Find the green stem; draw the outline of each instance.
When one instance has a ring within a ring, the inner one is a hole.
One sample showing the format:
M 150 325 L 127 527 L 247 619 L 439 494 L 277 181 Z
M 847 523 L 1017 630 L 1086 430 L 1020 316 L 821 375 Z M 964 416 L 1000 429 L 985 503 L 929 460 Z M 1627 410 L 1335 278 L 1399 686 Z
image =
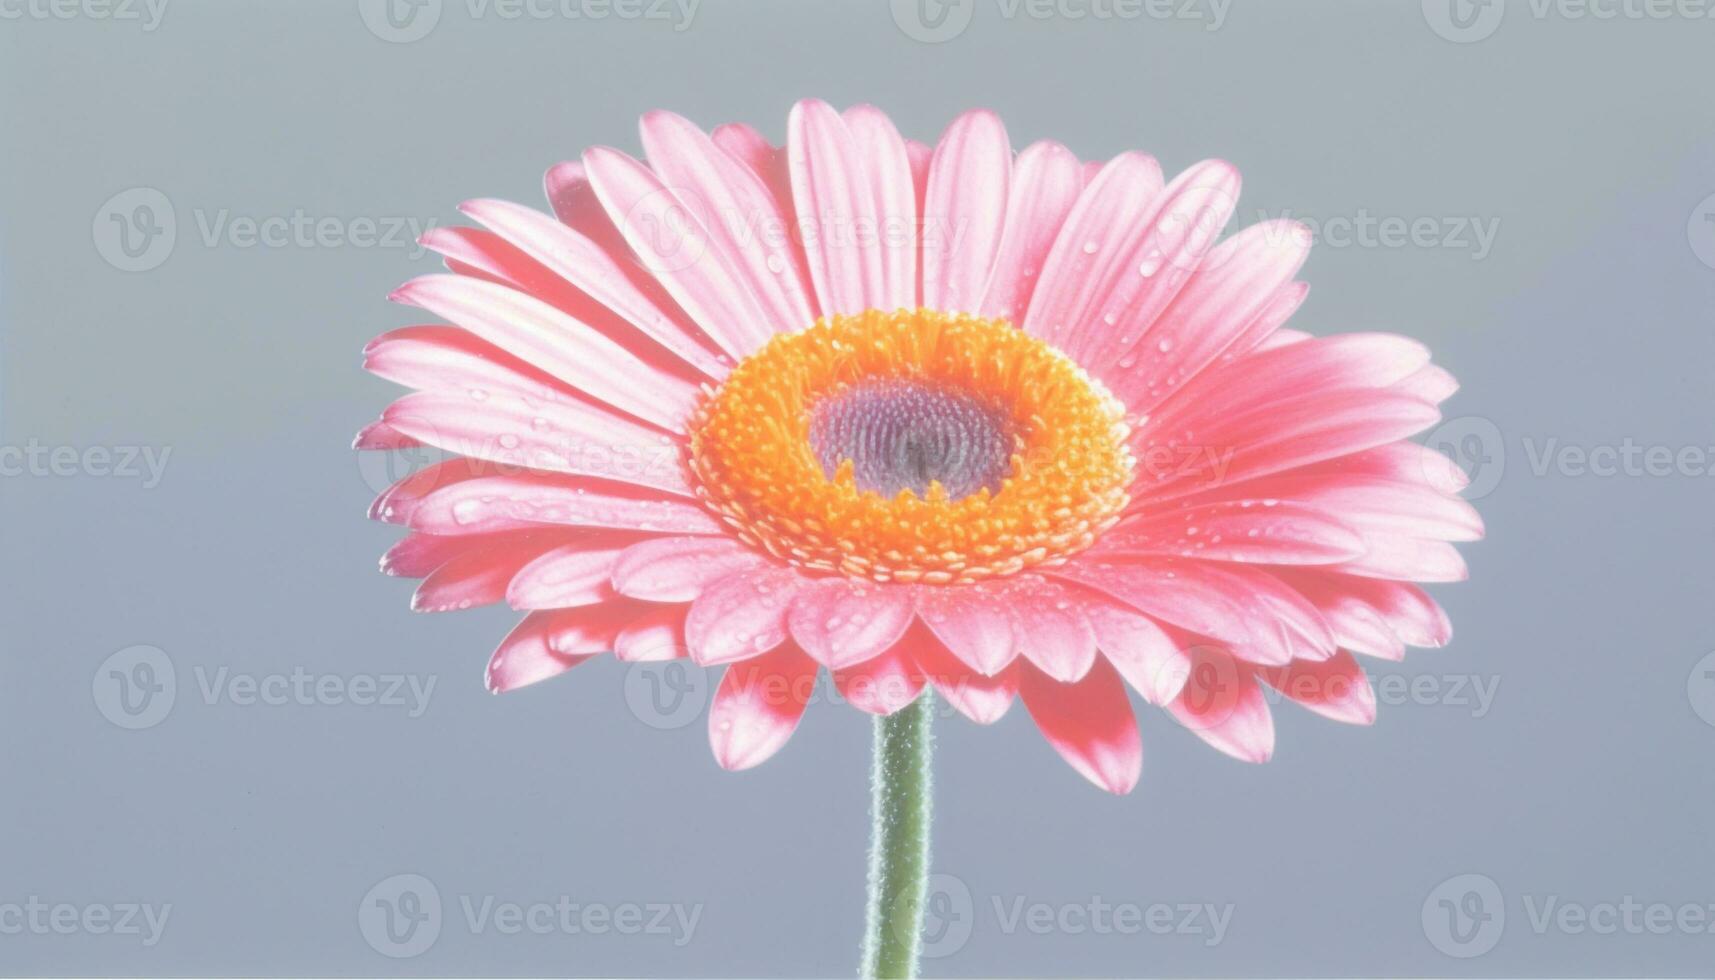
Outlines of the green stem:
M 916 978 L 921 942 L 922 909 L 927 887 L 931 814 L 932 695 L 927 690 L 912 704 L 889 716 L 876 718 L 872 770 L 872 825 L 868 880 L 868 909 L 861 973 L 866 978 Z

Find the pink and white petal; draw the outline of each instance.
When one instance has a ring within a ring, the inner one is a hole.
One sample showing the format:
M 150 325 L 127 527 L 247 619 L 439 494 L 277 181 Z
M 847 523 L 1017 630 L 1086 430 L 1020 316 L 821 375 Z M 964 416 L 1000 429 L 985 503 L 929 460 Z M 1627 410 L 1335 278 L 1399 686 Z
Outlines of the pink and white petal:
M 386 489 L 372 503 L 368 515 L 371 519 L 395 524 L 408 525 L 411 514 L 423 498 L 440 489 L 465 480 L 475 479 L 490 472 L 491 464 L 483 460 L 455 456 L 430 465 L 404 476 Z
M 509 586 L 524 569 L 561 539 L 532 536 L 520 536 L 494 540 L 485 548 L 466 546 L 433 570 L 421 583 L 412 598 L 412 610 L 422 612 L 439 612 L 459 610 L 500 602 L 508 596 Z
M 1448 542 L 1375 532 L 1365 532 L 1366 550 L 1365 556 L 1331 567 L 1336 570 L 1364 577 L 1421 582 L 1454 582 L 1467 580 L 1469 574 L 1466 564 L 1455 547 Z
M 1105 661 L 1098 661 L 1081 681 L 1070 683 L 1057 681 L 1028 664 L 1021 665 L 1020 695 L 1029 713 L 1050 745 L 1079 773 L 1099 787 L 1116 794 L 1126 794 L 1136 786 L 1142 767 L 1142 744 L 1124 683 L 1115 669 Z
M 1286 342 L 1291 338 L 1305 339 L 1309 336 L 1292 330 L 1281 331 L 1282 327 L 1302 305 L 1308 294 L 1310 288 L 1307 282 L 1293 282 L 1281 287 L 1269 300 L 1262 310 L 1245 328 L 1241 336 L 1230 345 L 1220 358 L 1220 363 L 1229 363 L 1253 352 Z
M 570 539 L 570 533 L 513 532 L 464 536 L 440 536 L 412 533 L 391 546 L 380 561 L 380 569 L 385 575 L 409 578 L 423 578 L 452 559 L 467 553 L 495 551 L 524 540 L 546 540 L 552 542 L 541 547 L 545 551 Z
M 698 390 L 669 363 L 670 355 L 646 359 L 554 307 L 513 289 L 462 276 L 431 275 L 412 280 L 394 291 L 392 299 L 434 312 L 525 361 L 539 367 L 571 387 L 633 416 L 677 432 L 694 405 Z
M 1333 581 L 1344 577 L 1325 574 L 1304 574 L 1288 569 L 1276 569 L 1272 572 L 1301 594 L 1315 607 L 1340 647 L 1384 659 L 1398 661 L 1404 657 L 1404 643 L 1381 615 L 1370 605 L 1347 590 L 1339 588 Z
M 916 610 L 911 587 L 879 584 L 857 579 L 831 577 L 814 580 L 799 588 L 787 613 L 788 627 L 795 642 L 808 655 L 832 669 L 852 667 L 882 653 L 900 640 L 914 619 Z
M 982 316 L 1003 319 L 1021 325 L 1054 241 L 1083 188 L 1082 166 L 1074 153 L 1061 144 L 1044 141 L 1032 144 L 1020 153 L 1015 163 L 1005 210 L 1006 223 L 988 284 L 978 310 Z
M 805 239 L 805 252 L 811 279 L 822 315 L 854 314 L 886 302 L 890 295 L 885 286 L 885 259 L 875 238 L 863 230 L 876 228 L 876 198 L 858 146 L 841 115 L 824 101 L 809 99 L 794 104 L 788 119 L 788 161 L 797 218 Z
M 438 324 L 399 328 L 375 338 L 364 349 L 363 368 L 380 377 L 414 389 L 471 392 L 506 391 L 541 399 L 558 399 L 570 393 L 571 389 L 544 373 L 463 329 Z
M 589 302 L 540 263 L 500 235 L 481 228 L 450 226 L 429 228 L 417 239 L 419 244 L 441 255 L 449 271 L 511 287 L 538 297 L 574 313 L 574 308 L 588 308 Z
M 1084 612 L 1095 634 L 1101 654 L 1115 667 L 1131 687 L 1153 705 L 1165 705 L 1180 693 L 1188 676 L 1191 662 L 1187 645 L 1180 643 L 1153 619 L 1119 602 L 1091 592 L 1084 598 Z
M 769 564 L 764 557 L 730 537 L 687 536 L 646 540 L 627 547 L 614 566 L 613 583 L 620 593 L 637 598 L 660 602 L 688 602 L 696 598 L 713 582 L 739 571 L 762 567 Z
M 842 116 L 863 163 L 874 196 L 877 219 L 877 232 L 881 237 L 882 275 L 881 291 L 876 308 L 886 311 L 918 307 L 918 207 L 910 160 L 904 141 L 891 121 L 882 111 L 871 105 L 859 105 L 846 110 Z
M 775 328 L 746 281 L 713 244 L 714 235 L 669 186 L 645 165 L 614 149 L 599 147 L 586 151 L 582 159 L 591 184 L 608 215 L 640 261 L 707 335 L 734 359 L 744 357 L 765 343 Z
M 727 770 L 745 770 L 761 763 L 781 749 L 795 730 L 813 692 L 819 664 L 789 643 L 772 651 L 727 668 L 713 697 L 709 717 L 710 743 L 717 763 Z
M 1037 578 L 1033 581 L 1022 581 L 1013 589 L 1008 608 L 1012 617 L 1015 640 L 1021 654 L 1038 668 L 1055 680 L 1067 683 L 1078 681 L 1090 670 L 1096 659 L 1097 649 L 1096 636 L 1084 614 L 1081 591 L 1052 580 Z
M 987 582 L 977 582 L 970 584 L 919 588 L 917 598 L 920 615 L 930 630 L 955 657 L 974 670 L 988 676 L 995 676 L 1011 663 L 1017 652 L 1007 589 Z
M 1025 330 L 1064 350 L 1084 310 L 1092 303 L 1101 273 L 1113 255 L 1138 234 L 1163 189 L 1162 174 L 1156 160 L 1142 153 L 1128 152 L 1115 157 L 1089 178 L 1048 253 L 1022 324 Z
M 1413 395 L 1432 404 L 1439 404 L 1458 391 L 1459 385 L 1457 380 L 1451 373 L 1436 365 L 1430 364 L 1395 384 L 1395 388 Z
M 926 684 L 925 672 L 918 666 L 918 650 L 925 644 L 936 645 L 937 641 L 918 624 L 881 654 L 855 666 L 833 670 L 832 675 L 836 689 L 844 700 L 860 710 L 877 715 L 889 715 L 914 702 Z
M 922 260 L 923 305 L 936 311 L 978 312 L 997 256 L 1005 224 L 1013 155 L 1005 128 L 998 116 L 987 110 L 971 110 L 960 115 L 946 129 L 936 147 L 929 169 L 923 225 Z
M 1336 721 L 1364 725 L 1372 724 L 1376 716 L 1376 699 L 1374 691 L 1363 670 L 1351 653 L 1343 650 L 1328 660 L 1318 663 L 1296 662 L 1285 667 L 1264 669 L 1258 673 L 1270 686 L 1316 713 Z
M 1410 441 L 1396 441 L 1361 452 L 1346 455 L 1294 470 L 1290 477 L 1323 477 L 1331 479 L 1369 479 L 1412 485 L 1425 485 L 1444 494 L 1454 495 L 1469 485 L 1469 477 L 1452 460 L 1437 450 Z
M 1249 499 L 1279 500 L 1282 506 L 1305 506 L 1330 514 L 1339 514 L 1342 521 L 1365 534 L 1377 532 L 1446 541 L 1473 541 L 1483 538 L 1484 524 L 1475 509 L 1467 502 L 1442 491 L 1421 477 L 1407 481 L 1387 477 L 1325 471 L 1318 467 L 1306 467 L 1238 485 L 1225 491 L 1226 495 L 1240 494 Z
M 710 235 L 708 245 L 719 253 L 735 277 L 748 287 L 771 326 L 778 331 L 796 331 L 815 320 L 806 273 L 790 246 L 792 228 L 774 196 L 752 169 L 717 145 L 688 119 L 659 109 L 643 115 L 640 126 L 643 146 L 650 166 Z
M 1404 643 L 1419 647 L 1441 647 L 1451 640 L 1451 623 L 1444 611 L 1418 586 L 1405 582 L 1355 576 L 1322 569 L 1297 570 L 1281 570 L 1280 577 L 1319 607 L 1325 608 L 1338 603 L 1358 603 L 1368 608 Z
M 619 257 L 575 229 L 535 210 L 509 202 L 483 199 L 466 202 L 460 210 L 495 231 L 552 277 L 558 288 L 542 287 L 533 280 L 518 283 L 526 290 L 555 302 L 572 316 L 598 327 L 609 317 L 616 317 L 708 378 L 723 378 L 728 368 L 716 357 L 706 332 L 682 322 L 679 312 L 636 286 Z
M 958 712 L 974 722 L 985 725 L 995 723 L 1008 711 L 1018 690 L 1019 665 L 1015 661 L 992 676 L 975 671 L 947 648 L 931 633 L 915 650 L 916 663 L 938 694 L 949 702 Z
M 570 608 L 604 602 L 618 597 L 611 583 L 611 570 L 626 546 L 636 540 L 636 535 L 602 531 L 585 533 L 580 539 L 547 552 L 519 570 L 506 591 L 506 600 L 516 609 Z
M 1289 283 L 1307 258 L 1310 246 L 1309 230 L 1295 221 L 1267 221 L 1245 229 L 1213 248 L 1176 296 L 1129 347 L 1120 344 L 1120 334 L 1092 347 L 1088 363 L 1097 367 L 1112 392 L 1137 414 L 1148 414 L 1178 384 L 1216 363 Z
M 1047 572 L 1052 576 L 1074 582 L 1110 596 L 1154 618 L 1195 633 L 1239 645 L 1252 640 L 1252 615 L 1244 606 L 1242 597 L 1234 595 L 1231 581 L 1212 575 L 1208 564 L 1162 557 L 1104 561 L 1095 557 L 1079 557 Z
M 1092 550 L 1096 554 L 1162 554 L 1211 560 L 1298 565 L 1334 564 L 1364 555 L 1365 541 L 1357 529 L 1333 515 L 1342 511 L 1274 500 L 1222 500 L 1206 502 L 1197 497 L 1176 506 L 1144 508 L 1138 517 L 1125 521 L 1106 533 Z
M 1239 760 L 1256 763 L 1266 762 L 1272 757 L 1275 736 L 1270 710 L 1251 668 L 1238 661 L 1224 651 L 1211 647 L 1199 647 L 1192 650 L 1193 662 L 1189 678 L 1183 691 L 1166 708 L 1174 718 L 1211 746 Z
M 422 499 L 411 515 L 410 524 L 414 529 L 436 534 L 461 534 L 545 525 L 619 529 L 661 534 L 719 535 L 724 528 L 699 505 L 667 493 L 600 480 L 544 474 L 485 476 L 440 488 Z
M 1065 336 L 1066 352 L 1081 363 L 1100 366 L 1112 364 L 1124 370 L 1127 353 L 1141 336 L 1151 333 L 1158 318 L 1185 286 L 1204 259 L 1236 207 L 1240 181 L 1238 171 L 1222 160 L 1201 161 L 1176 177 L 1155 200 L 1147 217 L 1106 252 L 1097 251 L 1102 262 L 1084 305 L 1074 310 Z
M 494 693 L 506 692 L 553 677 L 596 655 L 613 649 L 617 635 L 639 612 L 640 604 L 621 600 L 572 610 L 547 610 L 529 613 L 506 637 L 492 655 L 487 666 L 487 688 Z
M 786 613 L 792 599 L 806 580 L 794 570 L 772 565 L 735 571 L 708 584 L 693 602 L 686 623 L 686 642 L 692 658 L 701 665 L 726 663 L 756 657 L 781 645 L 788 637 Z M 794 653 L 803 654 L 794 646 Z
M 522 469 L 598 477 L 658 489 L 683 497 L 694 495 L 670 437 L 621 417 L 593 403 L 570 399 L 557 402 L 541 402 L 495 393 L 480 399 L 464 393 L 424 391 L 407 395 L 395 401 L 382 416 L 390 426 L 431 446 L 490 464 L 489 473 L 515 473 Z
M 685 638 L 685 625 L 689 607 L 684 604 L 645 605 L 615 636 L 612 647 L 617 659 L 627 662 L 654 662 L 667 661 L 688 656 Z
M 355 436 L 353 442 L 353 449 L 363 451 L 394 451 L 417 448 L 423 446 L 421 442 L 395 429 L 383 420 L 376 420 L 363 427 Z

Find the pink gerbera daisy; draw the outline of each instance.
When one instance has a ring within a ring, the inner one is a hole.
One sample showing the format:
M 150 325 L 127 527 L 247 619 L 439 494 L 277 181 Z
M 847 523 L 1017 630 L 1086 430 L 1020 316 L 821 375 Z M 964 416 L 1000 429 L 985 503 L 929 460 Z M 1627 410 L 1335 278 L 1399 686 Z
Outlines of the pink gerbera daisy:
M 1138 152 L 1091 164 L 1051 141 L 1014 152 L 999 118 L 982 110 L 960 115 L 933 148 L 903 138 L 879 110 L 803 101 L 791 110 L 783 149 L 742 124 L 705 131 L 666 111 L 641 120 L 646 163 L 602 147 L 547 172 L 553 216 L 492 199 L 462 207 L 482 228 L 441 228 L 425 237 L 453 272 L 409 281 L 393 297 L 452 323 L 392 330 L 365 350 L 370 371 L 412 388 L 358 437 L 360 449 L 429 444 L 454 455 L 383 492 L 372 515 L 411 529 L 382 562 L 389 573 L 424 578 L 414 606 L 435 611 L 503 601 L 529 613 L 492 656 L 487 681 L 498 692 L 537 682 L 607 650 L 628 661 L 679 657 L 726 668 L 708 718 L 715 759 L 731 770 L 760 764 L 788 741 L 822 668 L 851 705 L 889 716 L 932 688 L 974 722 L 995 722 L 1018 696 L 1050 744 L 1088 780 L 1119 794 L 1136 785 L 1142 752 L 1127 686 L 1223 752 L 1251 762 L 1269 759 L 1275 735 L 1262 684 L 1338 721 L 1370 722 L 1375 701 L 1353 652 L 1388 659 L 1448 640 L 1448 619 L 1415 583 L 1463 579 L 1466 569 L 1451 543 L 1482 535 L 1455 466 L 1407 438 L 1431 425 L 1455 384 L 1418 342 L 1379 333 L 1313 337 L 1281 327 L 1307 293 L 1295 277 L 1310 244 L 1302 226 L 1264 221 L 1216 243 L 1238 196 L 1239 174 L 1225 161 L 1199 162 L 1166 184 L 1155 160 Z

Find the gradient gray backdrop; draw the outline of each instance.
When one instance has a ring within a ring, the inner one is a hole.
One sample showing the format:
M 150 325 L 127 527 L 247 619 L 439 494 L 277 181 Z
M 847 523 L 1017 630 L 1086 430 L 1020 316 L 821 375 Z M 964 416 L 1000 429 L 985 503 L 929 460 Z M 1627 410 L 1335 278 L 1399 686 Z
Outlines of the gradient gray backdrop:
M 1247 178 L 1237 223 L 1294 213 L 1323 231 L 1305 273 L 1315 288 L 1293 325 L 1318 332 L 1381 328 L 1423 339 L 1463 382 L 1441 437 L 1473 466 L 1489 539 L 1466 548 L 1472 581 L 1435 590 L 1457 624 L 1454 644 L 1376 669 L 1395 686 L 1373 729 L 1345 727 L 1281 706 L 1277 758 L 1260 768 L 1218 756 L 1157 711 L 1142 711 L 1146 772 L 1135 794 L 1110 798 L 1070 772 L 1017 709 L 993 729 L 943 722 L 937 764 L 938 975 L 1706 975 L 1715 938 L 1695 925 L 1601 931 L 1540 915 L 1549 901 L 1595 913 L 1628 900 L 1711 921 L 1715 671 L 1694 668 L 1714 647 L 1708 464 L 1593 475 L 1553 448 L 1709 447 L 1715 254 L 1715 117 L 1707 73 L 1715 20 L 1518 3 L 1448 12 L 1445 3 L 1302 2 L 1030 8 L 999 0 L 940 3 L 701 2 L 690 22 L 640 17 L 509 19 L 450 0 L 426 37 L 403 43 L 367 27 L 358 0 L 170 1 L 161 21 L 100 18 L 101 5 L 0 0 L 0 317 L 4 321 L 1 483 L 0 972 L 39 974 L 490 974 L 849 975 L 861 926 L 870 720 L 845 707 L 813 707 L 790 746 L 759 770 L 727 775 L 711 761 L 700 716 L 677 728 L 646 725 L 611 659 L 504 698 L 483 691 L 483 661 L 515 616 L 501 608 L 432 617 L 407 611 L 410 583 L 378 576 L 375 559 L 398 534 L 363 517 L 379 468 L 359 466 L 349 440 L 397 391 L 358 369 L 362 343 L 416 317 L 383 301 L 391 286 L 439 264 L 403 245 L 363 246 L 365 221 L 457 222 L 456 203 L 482 195 L 540 204 L 543 169 L 599 142 L 636 152 L 637 115 L 668 106 L 706 125 L 748 119 L 777 140 L 795 98 L 879 103 L 908 135 L 929 141 L 963 107 L 998 109 L 1018 146 L 1051 136 L 1093 159 L 1143 147 L 1172 172 L 1209 155 L 1234 160 Z M 515 935 L 472 929 L 459 904 L 460 900 L 702 906 L 691 941 L 654 933 Z M 297 671 L 343 686 L 397 673 L 436 683 L 425 710 L 343 703 L 249 704 L 198 679 Z M 364 937 L 359 911 L 372 887 L 401 872 L 427 877 L 444 903 L 438 939 L 418 956 L 390 958 Z M 177 670 L 172 711 L 139 731 L 114 724 L 109 656 L 138 644 L 160 648 Z M 1209 903 L 1232 911 L 1224 934 L 1081 927 L 1076 908 Z M 127 272 L 116 223 L 135 218 L 135 187 L 164 196 L 177 239 Z M 157 943 L 86 927 L 85 911 L 141 902 L 172 906 Z M 235 218 L 331 218 L 327 238 L 247 247 Z M 160 479 L 110 472 L 88 448 L 171 450 Z M 1339 230 L 1365 217 L 1429 223 L 1414 245 Z M 80 917 L 65 933 L 17 925 L 31 896 Z M 1060 920 L 1046 931 L 1005 925 L 1020 900 Z M 1467 218 L 1496 230 L 1487 250 L 1459 229 Z

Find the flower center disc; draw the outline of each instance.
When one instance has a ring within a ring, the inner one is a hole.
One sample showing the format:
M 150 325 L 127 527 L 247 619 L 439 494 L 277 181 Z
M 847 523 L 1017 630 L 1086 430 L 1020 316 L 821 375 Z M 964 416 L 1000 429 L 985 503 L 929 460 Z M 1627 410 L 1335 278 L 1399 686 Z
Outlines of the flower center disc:
M 946 583 L 1009 574 L 1032 565 L 1058 562 L 1090 545 L 1127 504 L 1132 467 L 1122 406 L 1103 387 L 1055 349 L 1002 321 L 922 310 L 887 313 L 873 311 L 824 319 L 800 333 L 778 336 L 741 363 L 701 406 L 691 426 L 690 464 L 700 495 L 744 542 L 804 569 L 884 581 Z

